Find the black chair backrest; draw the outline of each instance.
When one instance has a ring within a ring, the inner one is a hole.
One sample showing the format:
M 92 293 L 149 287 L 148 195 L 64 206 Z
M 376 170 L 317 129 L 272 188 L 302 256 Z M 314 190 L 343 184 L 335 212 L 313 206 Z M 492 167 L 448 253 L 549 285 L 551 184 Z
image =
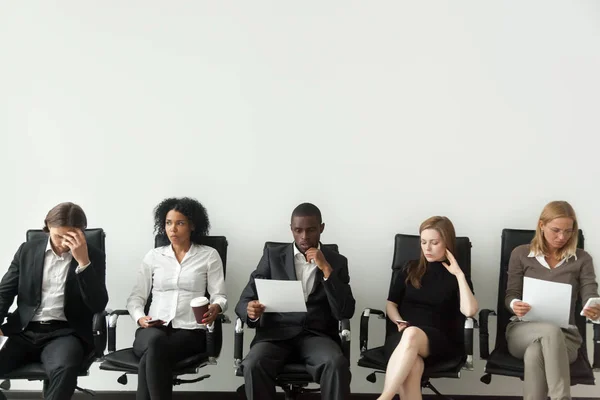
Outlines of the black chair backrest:
M 271 248 L 284 247 L 290 245 L 290 243 L 288 242 L 275 242 L 269 241 L 265 243 L 264 248 Z M 322 247 L 333 251 L 337 253 L 339 253 L 339 249 L 337 244 L 321 244 Z
M 225 277 L 226 274 L 227 252 L 228 244 L 227 240 L 225 236 L 206 236 L 202 238 L 201 244 L 214 248 L 219 254 L 221 258 L 223 266 L 223 271 Z M 155 235 L 155 248 L 170 245 L 170 241 L 168 239 L 165 235 Z M 152 300 L 152 293 L 151 291 L 146 302 L 144 313 L 148 315 Z M 207 291 L 205 295 L 208 298 L 210 298 L 210 293 Z
M 395 239 L 394 252 L 392 266 L 392 277 L 389 285 L 396 281 L 397 277 L 409 261 L 419 260 L 421 254 L 420 235 L 395 234 Z M 455 257 L 468 280 L 471 276 L 471 243 L 468 237 L 457 237 L 456 241 Z M 387 318 L 386 329 L 386 337 L 398 328 Z
M 102 228 L 94 228 L 92 229 L 85 229 L 84 233 L 87 243 L 100 250 L 105 252 L 105 234 Z M 42 230 L 38 229 L 31 229 L 26 232 L 26 241 L 48 239 L 48 234 Z
M 497 317 L 496 348 L 506 348 L 507 344 L 505 334 L 506 328 L 513 314 L 505 307 L 505 295 L 507 286 L 508 274 L 508 267 L 512 251 L 517 247 L 524 244 L 529 244 L 532 240 L 535 234 L 535 230 L 503 229 L 502 233 L 501 252 L 497 312 Z M 581 300 L 578 299 L 575 307 L 576 317 L 576 323 L 583 339 L 582 349 L 585 350 L 586 346 L 586 318 L 579 315 L 582 308 Z M 578 248 L 584 249 L 584 237 L 582 231 L 578 231 Z

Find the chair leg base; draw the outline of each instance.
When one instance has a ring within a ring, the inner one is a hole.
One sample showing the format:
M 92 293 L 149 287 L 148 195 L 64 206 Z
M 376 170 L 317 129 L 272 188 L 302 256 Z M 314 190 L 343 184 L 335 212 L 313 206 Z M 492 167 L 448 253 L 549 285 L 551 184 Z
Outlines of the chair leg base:
M 173 380 L 173 385 L 179 385 L 188 383 L 192 383 L 199 382 L 210 377 L 210 376 L 208 373 L 207 375 L 203 375 L 197 378 L 193 379 L 181 379 L 177 378 Z
M 245 385 L 240 385 L 236 390 L 236 392 L 241 399 L 246 399 L 245 390 Z
M 284 396 L 285 400 L 296 400 L 298 397 L 300 393 L 301 392 L 294 387 L 295 386 L 289 385 L 283 385 L 282 388 L 284 392 Z
M 481 382 L 485 384 L 490 384 L 491 382 L 492 377 L 491 374 L 484 374 L 480 379 Z
M 3 391 L 0 391 L 0 400 L 7 400 L 7 398 L 4 394 Z
M 128 379 L 126 374 L 122 374 L 118 379 L 117 377 L 117 382 L 122 385 L 126 385 L 128 383 Z
M 426 388 L 432 391 L 437 396 L 441 397 L 442 399 L 449 400 L 453 400 L 451 397 L 444 395 L 437 390 L 433 384 L 428 380 L 427 381 L 423 381 L 421 384 L 422 388 Z
M 96 396 L 96 392 L 94 390 L 82 388 L 78 386 L 76 386 L 76 390 L 86 394 L 90 396 Z

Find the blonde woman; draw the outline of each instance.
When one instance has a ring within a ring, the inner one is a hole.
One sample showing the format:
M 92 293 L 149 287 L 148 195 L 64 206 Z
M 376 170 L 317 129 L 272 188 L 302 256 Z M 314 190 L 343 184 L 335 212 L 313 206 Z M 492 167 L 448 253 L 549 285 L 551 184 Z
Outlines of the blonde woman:
M 575 323 L 574 309 L 577 298 L 580 296 L 584 304 L 589 298 L 598 297 L 598 288 L 591 256 L 583 250 L 577 248 L 578 232 L 578 224 L 575 212 L 571 205 L 565 201 L 553 201 L 544 207 L 538 222 L 535 236 L 530 244 L 517 247 L 513 251 L 509 262 L 508 277 L 505 304 L 515 315 L 507 327 L 506 334 L 509 352 L 515 357 L 524 360 L 524 400 L 553 399 L 570 399 L 570 364 L 576 360 L 578 351 L 582 341 Z M 523 277 L 572 284 L 570 323 L 568 330 L 549 323 L 519 321 L 532 309 L 530 305 L 522 301 Z M 595 321 L 600 317 L 600 305 L 584 309 L 585 317 Z
M 472 284 L 465 276 L 454 256 L 456 237 L 452 222 L 446 217 L 435 216 L 424 221 L 420 227 L 421 254 L 420 259 L 408 263 L 395 281 L 391 283 L 386 309 L 388 318 L 397 325 L 398 331 L 386 338 L 384 349 L 388 360 L 384 389 L 378 400 L 390 400 L 398 393 L 402 399 L 412 400 L 421 399 L 421 377 L 427 363 L 453 357 L 464 349 L 463 330 L 465 316 L 470 317 L 477 313 L 478 305 L 472 291 Z

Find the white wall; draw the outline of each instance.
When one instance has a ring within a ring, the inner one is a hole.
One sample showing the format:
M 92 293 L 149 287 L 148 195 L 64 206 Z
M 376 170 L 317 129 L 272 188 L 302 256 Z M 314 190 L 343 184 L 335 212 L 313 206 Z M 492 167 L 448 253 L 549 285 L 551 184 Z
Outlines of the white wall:
M 358 312 L 353 320 L 353 392 L 376 392 L 383 386 L 364 381 L 367 371 L 354 366 L 358 357 L 358 315 L 365 306 L 383 307 L 389 282 L 393 237 L 396 232 L 415 233 L 420 222 L 435 213 L 451 217 L 460 235 L 468 235 L 473 243 L 473 280 L 481 306 L 495 307 L 501 228 L 533 228 L 543 205 L 553 199 L 567 199 L 576 207 L 591 255 L 600 257 L 600 210 L 597 206 L 597 142 L 600 83 L 600 3 L 593 1 L 537 1 L 523 2 L 440 1 L 436 2 L 307 1 L 300 3 L 265 1 L 252 3 L 121 1 L 0 2 L 0 114 L 3 228 L 0 232 L 0 262 L 7 267 L 27 228 L 40 227 L 47 210 L 60 201 L 71 200 L 83 205 L 92 227 L 101 226 L 107 231 L 107 275 L 111 309 L 123 307 L 141 258 L 152 245 L 152 207 L 165 196 L 195 196 L 209 208 L 214 234 L 227 235 L 230 244 L 227 283 L 232 309 L 267 240 L 289 240 L 288 216 L 296 204 L 308 200 L 320 206 L 327 226 L 323 240 L 338 243 L 348 259 Z M 516 395 L 522 393 L 519 381 L 497 378 L 488 387 L 478 382 L 484 363 L 478 361 L 475 372 L 465 372 L 462 379 L 437 381 L 444 392 Z M 183 390 L 234 390 L 242 381 L 232 377 L 232 335 L 229 329 L 219 366 L 208 369 L 214 378 Z M 98 390 L 119 390 L 115 374 L 95 369 L 80 384 Z M 124 319 L 118 339 L 122 346 L 132 342 L 133 323 Z M 593 396 L 598 389 L 575 387 L 574 395 Z M 13 383 L 15 388 L 32 388 L 32 383 Z M 132 378 L 126 389 L 134 390 L 137 379 Z

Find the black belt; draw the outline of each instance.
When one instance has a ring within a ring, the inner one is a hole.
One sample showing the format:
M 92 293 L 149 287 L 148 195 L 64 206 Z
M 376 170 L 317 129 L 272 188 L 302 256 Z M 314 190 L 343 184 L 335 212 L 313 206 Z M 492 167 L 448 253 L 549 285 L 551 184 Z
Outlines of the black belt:
M 68 325 L 68 321 L 56 320 L 49 320 L 45 321 L 33 321 L 29 322 L 29 325 L 47 325 L 45 326 L 54 325 Z

